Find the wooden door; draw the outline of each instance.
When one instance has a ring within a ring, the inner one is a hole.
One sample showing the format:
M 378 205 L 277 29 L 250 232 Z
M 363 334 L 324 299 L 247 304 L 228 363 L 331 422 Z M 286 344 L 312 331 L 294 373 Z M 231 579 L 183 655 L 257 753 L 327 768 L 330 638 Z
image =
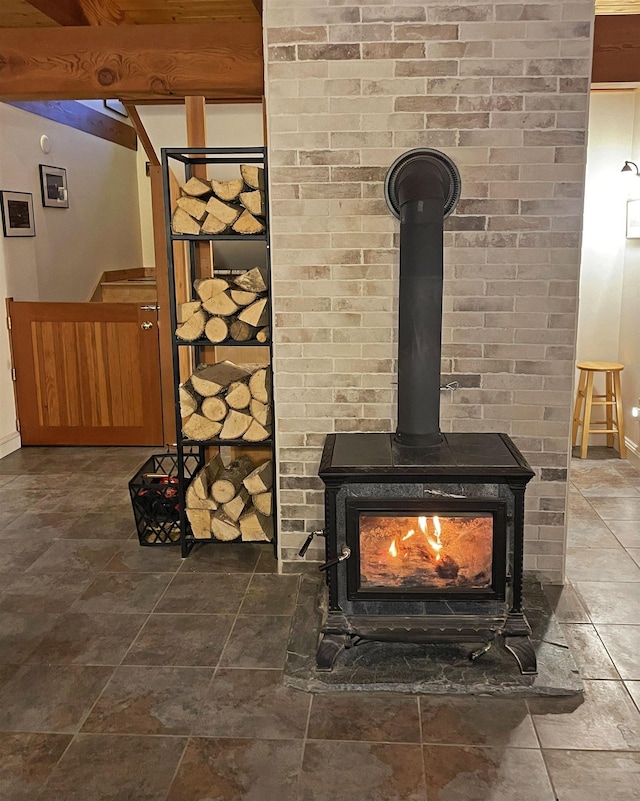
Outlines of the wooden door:
M 163 443 L 157 312 L 152 308 L 146 310 L 135 304 L 8 302 L 20 432 L 23 445 L 158 445 Z

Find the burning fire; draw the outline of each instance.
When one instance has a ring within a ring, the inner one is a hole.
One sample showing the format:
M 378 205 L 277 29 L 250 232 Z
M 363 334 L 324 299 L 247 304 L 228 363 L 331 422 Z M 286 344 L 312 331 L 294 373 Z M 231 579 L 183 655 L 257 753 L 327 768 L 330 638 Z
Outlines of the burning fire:
M 429 531 L 427 516 L 420 516 L 418 519 L 418 524 L 421 531 L 424 535 L 429 546 L 434 553 L 436 561 L 440 561 L 441 557 L 440 552 L 442 548 L 441 537 L 441 525 L 438 515 L 431 518 L 433 525 L 434 532 L 433 536 Z M 396 559 L 399 553 L 398 546 L 395 537 L 388 550 L 389 554 Z M 411 529 L 401 538 L 401 543 L 415 535 L 415 529 Z

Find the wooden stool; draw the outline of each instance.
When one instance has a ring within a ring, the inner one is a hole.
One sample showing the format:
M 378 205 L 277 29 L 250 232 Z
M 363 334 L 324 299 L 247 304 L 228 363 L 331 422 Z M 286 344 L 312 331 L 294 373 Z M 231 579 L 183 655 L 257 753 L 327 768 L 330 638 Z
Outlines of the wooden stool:
M 585 361 L 577 364 L 580 374 L 573 418 L 572 441 L 574 447 L 577 442 L 578 428 L 582 425 L 582 434 L 580 452 L 580 458 L 586 458 L 589 434 L 607 433 L 607 447 L 613 447 L 614 435 L 618 435 L 618 442 L 620 459 L 627 456 L 624 435 L 624 427 L 620 375 L 625 365 L 611 362 Z M 605 394 L 594 394 L 593 387 L 595 373 L 605 373 Z M 592 406 L 605 406 L 605 420 L 591 421 Z M 605 425 L 604 429 L 592 429 L 591 425 Z

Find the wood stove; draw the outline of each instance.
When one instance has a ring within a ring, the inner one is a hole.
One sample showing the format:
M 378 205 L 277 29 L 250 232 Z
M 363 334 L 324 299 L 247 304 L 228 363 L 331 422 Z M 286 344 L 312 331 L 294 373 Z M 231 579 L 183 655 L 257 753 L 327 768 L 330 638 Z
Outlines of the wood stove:
M 445 154 L 424 147 L 401 156 L 389 169 L 384 191 L 391 209 L 400 219 L 400 278 L 398 380 L 398 426 L 395 433 L 331 434 L 326 439 L 319 474 L 325 485 L 325 528 L 328 605 L 316 658 L 319 670 L 330 670 L 342 649 L 371 640 L 425 643 L 438 642 L 471 642 L 470 658 L 478 658 L 498 637 L 515 656 L 523 673 L 536 673 L 536 660 L 522 606 L 524 491 L 534 473 L 509 437 L 504 434 L 441 434 L 439 427 L 440 362 L 443 264 L 443 220 L 457 204 L 461 186 L 457 168 Z

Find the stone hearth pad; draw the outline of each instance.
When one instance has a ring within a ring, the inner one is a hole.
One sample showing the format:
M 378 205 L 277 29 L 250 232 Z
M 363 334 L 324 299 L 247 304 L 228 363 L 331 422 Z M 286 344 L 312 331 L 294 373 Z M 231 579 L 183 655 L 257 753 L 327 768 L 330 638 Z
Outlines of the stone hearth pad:
M 526 575 L 524 584 L 525 612 L 532 629 L 532 638 L 538 661 L 538 676 L 525 676 L 521 674 L 514 658 L 496 640 L 489 651 L 472 663 L 467 656 L 478 645 L 452 644 L 421 645 L 401 643 L 369 642 L 344 651 L 338 658 L 332 672 L 317 672 L 315 666 L 315 656 L 326 594 L 322 577 L 303 575 L 291 629 L 284 678 L 286 684 L 310 692 L 357 691 L 387 691 L 407 693 L 472 695 L 477 694 L 506 696 L 571 695 L 584 691 L 580 675 L 560 626 L 546 599 L 540 583 L 532 576 Z

